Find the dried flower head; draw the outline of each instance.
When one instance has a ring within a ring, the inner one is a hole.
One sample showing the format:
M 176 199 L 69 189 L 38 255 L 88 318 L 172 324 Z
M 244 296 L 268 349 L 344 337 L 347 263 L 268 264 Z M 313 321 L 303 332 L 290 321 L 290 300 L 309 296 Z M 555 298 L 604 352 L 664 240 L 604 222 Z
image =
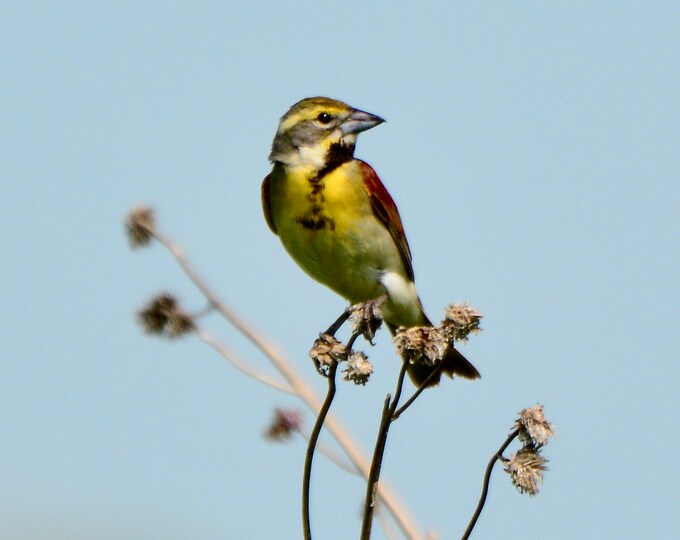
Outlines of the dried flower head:
M 460 304 L 450 304 L 445 310 L 445 318 L 441 325 L 442 330 L 446 333 L 449 338 L 454 341 L 467 342 L 469 334 L 481 332 L 480 322 L 483 315 L 479 312 L 475 310 L 466 303 Z
M 267 439 L 277 442 L 290 439 L 294 432 L 299 431 L 301 424 L 301 414 L 299 411 L 287 410 L 276 408 L 271 422 L 264 434 Z
M 427 365 L 433 365 L 442 360 L 450 348 L 450 341 L 439 327 L 417 326 L 409 328 L 400 327 L 396 330 L 394 341 L 398 354 L 404 356 L 408 357 L 411 363 L 423 363 Z
M 132 210 L 128 215 L 125 221 L 125 225 L 128 239 L 132 248 L 144 247 L 150 243 L 153 237 L 153 230 L 155 226 L 155 218 L 153 209 L 146 206 L 141 206 Z
M 168 322 L 167 329 L 168 338 L 179 338 L 194 331 L 196 327 L 194 321 L 191 316 L 178 309 L 173 313 Z
M 363 352 L 359 351 L 351 354 L 348 359 L 347 367 L 344 372 L 344 379 L 353 382 L 358 385 L 365 385 L 373 371 L 373 367 Z
M 192 318 L 180 308 L 176 299 L 172 296 L 168 294 L 160 294 L 152 299 L 138 314 L 138 320 L 147 333 L 154 334 L 163 335 L 170 338 L 178 338 L 195 330 L 195 324 Z
M 376 331 L 380 328 L 383 320 L 380 305 L 385 301 L 386 297 L 384 296 L 378 299 L 353 305 L 348 308 L 350 311 L 350 325 L 353 333 L 358 333 L 364 336 L 366 340 L 372 343 Z
M 540 447 L 548 443 L 549 439 L 555 434 L 552 424 L 546 420 L 543 411 L 543 405 L 539 404 L 532 408 L 526 408 L 519 412 L 519 418 L 517 419 L 513 428 L 518 430 L 518 438 L 526 445 L 532 444 Z
M 327 373 L 330 366 L 335 362 L 340 362 L 347 359 L 348 354 L 345 345 L 333 336 L 323 333 L 314 342 L 309 354 L 317 367 L 317 369 L 323 373 Z
M 543 472 L 547 470 L 547 460 L 540 455 L 540 449 L 528 444 L 521 449 L 506 462 L 505 470 L 511 477 L 512 482 L 521 493 L 527 493 L 532 496 L 538 494 L 538 482 L 543 483 Z

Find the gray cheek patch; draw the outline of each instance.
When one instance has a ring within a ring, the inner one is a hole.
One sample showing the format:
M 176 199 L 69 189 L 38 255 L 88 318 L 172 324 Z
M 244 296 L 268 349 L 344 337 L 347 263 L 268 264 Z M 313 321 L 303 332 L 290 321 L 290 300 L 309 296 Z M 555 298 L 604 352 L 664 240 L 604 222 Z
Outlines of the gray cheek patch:
M 290 140 L 292 145 L 297 148 L 304 146 L 311 146 L 317 143 L 322 138 L 321 135 L 324 130 L 311 122 L 304 122 L 304 123 L 296 127 L 290 135 Z

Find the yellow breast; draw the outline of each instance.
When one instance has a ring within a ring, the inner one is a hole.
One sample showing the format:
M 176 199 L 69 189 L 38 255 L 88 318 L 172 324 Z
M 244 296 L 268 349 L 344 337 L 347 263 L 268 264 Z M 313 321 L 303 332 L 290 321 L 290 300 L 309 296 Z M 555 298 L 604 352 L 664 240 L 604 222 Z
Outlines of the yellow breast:
M 315 279 L 325 284 L 352 302 L 368 300 L 381 295 L 384 291 L 379 278 L 385 270 L 404 270 L 400 255 L 388 230 L 375 216 L 364 187 L 362 174 L 357 161 L 349 161 L 319 179 L 315 179 L 315 171 L 302 168 L 286 171 L 282 168 L 272 179 L 270 189 L 270 204 L 272 219 L 282 242 L 289 253 L 304 270 Z

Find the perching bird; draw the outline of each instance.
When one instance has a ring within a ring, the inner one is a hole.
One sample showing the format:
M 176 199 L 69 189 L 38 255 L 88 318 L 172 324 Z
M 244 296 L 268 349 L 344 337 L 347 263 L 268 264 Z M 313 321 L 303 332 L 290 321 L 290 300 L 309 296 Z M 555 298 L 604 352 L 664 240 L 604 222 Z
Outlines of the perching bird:
M 281 118 L 269 157 L 274 169 L 263 181 L 261 194 L 264 214 L 270 229 L 278 235 L 286 250 L 304 271 L 352 303 L 370 301 L 387 293 L 387 299 L 381 306 L 383 318 L 392 332 L 398 327 L 431 326 L 416 291 L 410 250 L 396 205 L 371 166 L 353 156 L 358 134 L 384 122 L 380 117 L 351 107 L 343 102 L 323 97 L 313 97 L 298 102 Z M 443 360 L 445 373 L 471 379 L 481 377 L 474 366 L 459 352 L 452 347 Z M 409 376 L 419 386 L 435 368 L 420 364 L 408 366 Z M 429 384 L 440 382 L 438 377 Z

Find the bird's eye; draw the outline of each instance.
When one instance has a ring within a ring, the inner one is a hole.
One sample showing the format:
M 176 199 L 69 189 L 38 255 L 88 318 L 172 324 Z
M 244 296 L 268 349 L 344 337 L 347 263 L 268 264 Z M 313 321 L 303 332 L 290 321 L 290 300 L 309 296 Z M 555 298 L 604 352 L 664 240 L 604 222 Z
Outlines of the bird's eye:
M 317 119 L 320 123 L 325 124 L 329 124 L 333 119 L 333 115 L 330 114 L 326 112 L 321 112 L 317 117 Z

